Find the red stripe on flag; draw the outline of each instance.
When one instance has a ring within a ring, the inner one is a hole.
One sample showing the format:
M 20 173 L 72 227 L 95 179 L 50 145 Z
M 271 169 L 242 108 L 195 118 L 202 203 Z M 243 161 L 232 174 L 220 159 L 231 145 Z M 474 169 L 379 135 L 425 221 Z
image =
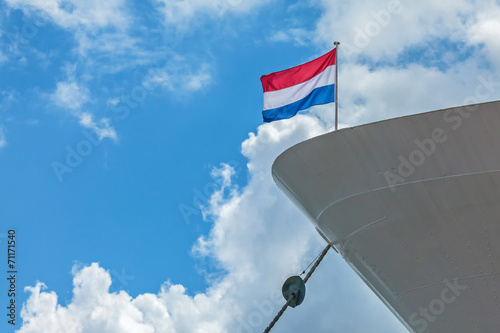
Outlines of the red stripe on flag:
M 327 67 L 335 64 L 336 60 L 336 49 L 333 50 L 322 56 L 309 62 L 292 68 L 262 76 L 261 80 L 264 92 L 275 91 L 290 87 L 304 82 L 314 77 L 324 71 Z

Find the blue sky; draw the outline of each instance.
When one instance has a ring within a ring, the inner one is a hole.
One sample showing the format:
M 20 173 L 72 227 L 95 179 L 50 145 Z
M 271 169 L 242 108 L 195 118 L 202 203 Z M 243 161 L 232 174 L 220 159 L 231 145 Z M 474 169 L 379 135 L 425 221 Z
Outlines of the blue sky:
M 297 142 L 332 130 L 332 106 L 315 108 L 308 114 L 270 124 L 261 124 L 262 92 L 259 76 L 303 63 L 331 49 L 334 40 L 341 41 L 339 97 L 342 127 L 447 107 L 499 99 L 499 4 L 494 1 L 380 1 L 306 1 L 236 0 L 66 1 L 8 0 L 0 3 L 0 246 L 5 247 L 7 230 L 16 229 L 18 243 L 17 318 L 15 330 L 26 332 L 261 332 L 281 306 L 274 296 L 287 276 L 301 272 L 324 245 L 312 226 L 272 183 L 270 165 L 280 152 Z M 308 295 L 303 305 L 287 313 L 273 331 L 282 332 L 302 326 L 318 332 L 334 329 L 340 332 L 405 332 L 403 327 L 339 257 L 331 252 L 308 284 Z M 4 295 L 8 285 L 1 279 L 2 309 L 8 300 Z M 2 315 L 1 332 L 14 331 Z

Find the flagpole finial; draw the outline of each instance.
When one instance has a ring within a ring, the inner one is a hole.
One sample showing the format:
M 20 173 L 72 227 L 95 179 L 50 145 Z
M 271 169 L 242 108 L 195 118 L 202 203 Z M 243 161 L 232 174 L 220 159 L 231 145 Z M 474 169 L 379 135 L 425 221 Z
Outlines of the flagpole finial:
M 340 45 L 340 42 L 336 41 L 334 43 L 335 47 L 336 46 Z

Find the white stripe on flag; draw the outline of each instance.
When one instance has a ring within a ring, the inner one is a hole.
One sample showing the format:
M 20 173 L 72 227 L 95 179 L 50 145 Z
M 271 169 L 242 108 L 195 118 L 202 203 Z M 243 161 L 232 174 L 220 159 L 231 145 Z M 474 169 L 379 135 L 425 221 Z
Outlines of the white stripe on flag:
M 299 84 L 283 89 L 264 93 L 264 104 L 263 111 L 278 108 L 298 101 L 304 98 L 312 92 L 316 88 L 333 84 L 335 83 L 335 64 L 327 67 L 324 71 L 309 80 Z

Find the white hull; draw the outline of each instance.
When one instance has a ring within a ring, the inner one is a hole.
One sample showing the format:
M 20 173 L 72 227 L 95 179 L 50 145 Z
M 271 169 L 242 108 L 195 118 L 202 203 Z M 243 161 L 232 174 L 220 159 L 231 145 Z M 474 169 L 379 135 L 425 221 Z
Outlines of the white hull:
M 500 332 L 500 101 L 465 107 L 448 109 L 389 120 L 333 132 L 301 143 L 289 149 L 277 158 L 273 166 L 273 176 L 277 184 L 306 214 L 323 235 L 328 239 L 371 288 L 409 329 L 416 332 Z

